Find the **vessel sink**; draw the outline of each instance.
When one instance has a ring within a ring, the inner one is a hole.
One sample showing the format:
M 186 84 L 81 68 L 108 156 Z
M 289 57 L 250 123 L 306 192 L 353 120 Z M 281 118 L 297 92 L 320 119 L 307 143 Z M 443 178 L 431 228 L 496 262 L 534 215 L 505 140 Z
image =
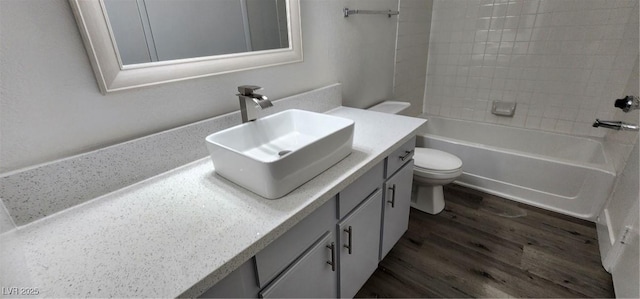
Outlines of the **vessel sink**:
M 224 130 L 217 132 L 206 137 L 206 143 L 217 174 L 265 198 L 275 199 L 285 195 L 324 171 L 350 154 L 352 150 L 354 121 L 340 117 L 294 109 L 290 109 Z

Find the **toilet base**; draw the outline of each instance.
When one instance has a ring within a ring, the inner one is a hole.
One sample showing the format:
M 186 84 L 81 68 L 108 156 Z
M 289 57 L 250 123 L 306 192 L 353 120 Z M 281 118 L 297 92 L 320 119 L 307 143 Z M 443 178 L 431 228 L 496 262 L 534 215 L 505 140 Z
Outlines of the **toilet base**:
M 440 213 L 444 209 L 445 203 L 444 201 L 443 186 L 441 185 L 434 186 L 430 185 L 424 185 L 416 184 L 417 192 L 414 193 L 411 199 L 411 207 L 415 208 L 421 211 L 434 215 Z

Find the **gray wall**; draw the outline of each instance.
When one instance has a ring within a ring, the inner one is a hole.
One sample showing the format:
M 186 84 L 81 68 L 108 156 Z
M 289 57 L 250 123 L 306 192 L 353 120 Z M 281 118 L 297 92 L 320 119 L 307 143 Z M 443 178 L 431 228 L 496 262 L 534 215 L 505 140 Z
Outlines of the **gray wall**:
M 400 11 L 398 29 L 398 34 L 396 48 L 396 60 L 394 86 L 394 92 L 395 100 L 403 101 L 411 103 L 411 106 L 405 114 L 415 116 L 421 114 L 423 109 L 423 103 L 426 81 L 426 73 L 429 41 L 429 37 L 432 14 L 433 0 L 400 0 Z
M 343 83 L 344 105 L 363 108 L 392 96 L 395 40 L 397 19 L 377 16 L 354 16 L 347 19 L 342 18 L 342 8 L 346 6 L 365 9 L 394 9 L 398 4 L 397 0 L 301 0 L 302 27 L 304 54 L 304 62 L 300 63 L 198 79 L 115 93 L 104 96 L 100 93 L 67 0 L 32 1 L 2 0 L 0 4 L 0 119 L 0 173 L 6 172 L 66 157 L 240 109 L 235 94 L 235 87 L 244 84 L 255 84 L 265 87 L 264 94 L 275 99 L 309 90 L 335 82 Z

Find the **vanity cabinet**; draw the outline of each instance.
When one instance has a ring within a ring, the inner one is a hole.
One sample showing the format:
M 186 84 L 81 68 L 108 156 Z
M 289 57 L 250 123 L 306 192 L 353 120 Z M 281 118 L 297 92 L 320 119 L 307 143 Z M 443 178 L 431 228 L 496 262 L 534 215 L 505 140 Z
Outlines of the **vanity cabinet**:
M 352 298 L 377 268 L 380 240 L 380 223 L 382 193 L 378 187 L 377 191 L 368 198 L 342 221 L 338 225 L 338 231 L 340 235 L 340 265 L 339 269 L 340 277 L 340 297 L 347 298 Z
M 332 231 L 327 231 L 315 244 L 298 259 L 281 275 L 259 294 L 263 298 L 303 298 L 307 297 L 324 298 L 337 298 L 337 277 L 336 273 L 337 269 L 336 245 L 335 238 Z
M 257 298 L 258 294 L 260 290 L 256 282 L 255 267 L 254 259 L 250 259 L 233 272 L 228 275 L 211 288 L 202 294 L 199 298 Z
M 274 241 L 268 246 L 255 255 L 256 268 L 258 285 L 261 289 L 268 284 L 278 275 L 282 272 L 295 260 L 312 245 L 318 240 L 318 238 L 328 231 L 333 231 L 336 221 L 336 198 L 334 197 L 319 208 L 310 215 L 303 219 L 291 229 Z
M 255 256 L 257 283 L 262 290 L 259 296 L 263 298 L 289 298 L 312 297 L 336 297 L 338 281 L 337 270 L 338 266 L 337 259 L 338 249 L 334 231 L 336 221 L 337 201 L 334 197 L 273 242 Z
M 384 197 L 382 225 L 382 233 L 379 259 L 382 260 L 402 236 L 408 228 L 411 194 L 413 175 L 413 160 L 409 160 L 401 169 L 390 177 L 384 184 Z
M 380 260 L 388 253 L 408 228 L 408 223 L 413 172 L 413 153 L 415 141 L 415 136 L 344 189 L 337 195 L 304 219 L 257 254 L 241 267 L 204 294 L 213 297 L 260 297 L 264 298 L 319 297 L 353 297 L 376 269 Z

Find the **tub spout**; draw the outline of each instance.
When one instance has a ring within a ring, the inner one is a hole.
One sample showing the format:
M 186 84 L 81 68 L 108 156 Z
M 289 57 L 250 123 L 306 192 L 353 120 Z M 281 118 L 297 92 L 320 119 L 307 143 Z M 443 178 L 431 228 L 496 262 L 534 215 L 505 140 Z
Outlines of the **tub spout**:
M 638 131 L 640 128 L 638 125 L 630 124 L 619 121 L 602 121 L 598 119 L 596 119 L 595 123 L 594 121 L 593 127 L 602 127 L 615 130 L 632 131 Z

